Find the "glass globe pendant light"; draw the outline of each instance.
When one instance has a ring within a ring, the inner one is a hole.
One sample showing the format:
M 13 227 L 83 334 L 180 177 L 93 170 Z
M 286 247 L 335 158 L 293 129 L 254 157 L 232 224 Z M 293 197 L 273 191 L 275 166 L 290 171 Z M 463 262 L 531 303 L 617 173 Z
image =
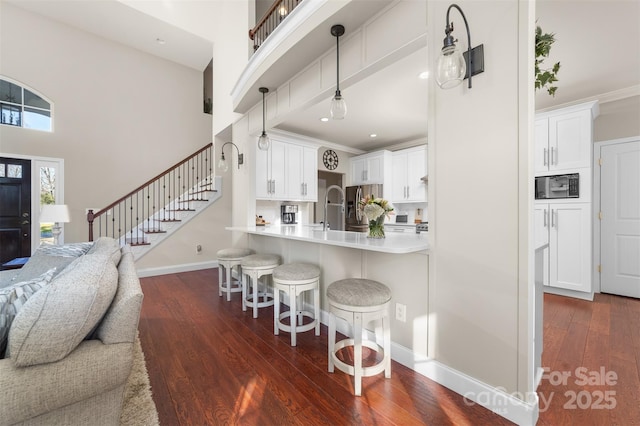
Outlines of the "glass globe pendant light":
M 265 94 L 269 92 L 269 89 L 265 87 L 260 87 L 259 90 L 262 94 L 263 118 L 263 127 L 262 132 L 258 139 L 258 149 L 265 151 L 269 150 L 270 146 L 270 140 L 265 130 L 265 122 L 266 118 L 265 107 Z
M 335 95 L 331 101 L 330 114 L 333 120 L 343 120 L 347 112 L 347 106 L 345 100 L 342 96 L 339 87 L 339 37 L 344 35 L 345 29 L 343 25 L 336 24 L 331 27 L 331 34 L 336 37 L 336 67 L 337 81 Z

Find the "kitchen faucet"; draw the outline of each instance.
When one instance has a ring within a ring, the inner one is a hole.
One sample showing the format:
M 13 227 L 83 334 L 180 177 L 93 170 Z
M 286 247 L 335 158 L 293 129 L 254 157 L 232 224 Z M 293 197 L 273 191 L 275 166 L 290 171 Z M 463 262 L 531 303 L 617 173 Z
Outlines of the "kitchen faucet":
M 328 198 L 330 191 L 333 189 L 337 190 L 341 195 L 341 199 L 340 204 L 333 204 L 331 205 L 341 207 L 341 212 L 344 213 L 344 203 L 345 195 L 343 190 L 340 186 L 336 185 L 332 185 L 327 188 L 325 195 L 324 206 L 323 230 L 323 231 L 327 231 L 327 207 L 329 203 Z

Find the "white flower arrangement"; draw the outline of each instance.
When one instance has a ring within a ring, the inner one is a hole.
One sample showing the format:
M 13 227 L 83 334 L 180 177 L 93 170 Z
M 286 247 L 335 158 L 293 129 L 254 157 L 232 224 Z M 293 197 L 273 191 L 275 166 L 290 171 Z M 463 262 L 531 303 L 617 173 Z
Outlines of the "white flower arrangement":
M 363 212 L 369 221 L 373 221 L 379 219 L 382 215 L 386 215 L 388 217 L 392 214 L 394 209 L 392 205 L 387 200 L 380 198 L 375 198 L 370 195 L 360 200 L 359 204 Z

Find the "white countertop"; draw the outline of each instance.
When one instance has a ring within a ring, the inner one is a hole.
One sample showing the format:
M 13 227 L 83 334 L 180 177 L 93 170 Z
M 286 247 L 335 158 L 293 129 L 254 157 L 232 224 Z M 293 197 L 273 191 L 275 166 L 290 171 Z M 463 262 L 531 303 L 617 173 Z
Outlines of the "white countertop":
M 313 243 L 331 245 L 380 252 L 398 254 L 411 253 L 429 250 L 428 236 L 425 232 L 420 234 L 401 232 L 387 232 L 385 239 L 377 239 L 367 238 L 365 233 L 332 230 L 324 231 L 315 229 L 309 226 L 299 225 L 286 225 L 282 226 L 227 227 L 226 230 L 244 232 L 257 235 L 302 241 Z

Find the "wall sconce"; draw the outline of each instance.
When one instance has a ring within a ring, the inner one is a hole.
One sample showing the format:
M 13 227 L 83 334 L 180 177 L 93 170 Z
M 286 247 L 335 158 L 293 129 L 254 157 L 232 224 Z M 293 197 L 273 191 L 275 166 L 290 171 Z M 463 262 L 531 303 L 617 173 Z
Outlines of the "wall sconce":
M 221 149 L 221 157 L 218 163 L 218 168 L 223 170 L 223 172 L 227 172 L 229 168 L 229 167 L 225 159 L 224 151 L 224 147 L 227 145 L 231 144 L 232 145 L 237 149 L 238 153 L 238 168 L 239 170 L 241 164 L 243 164 L 243 154 L 240 153 L 238 147 L 232 142 L 228 142 L 224 144 L 223 145 Z
M 269 89 L 265 87 L 260 87 L 259 90 L 262 94 L 262 100 L 263 112 L 262 116 L 263 120 L 263 127 L 262 132 L 258 139 L 258 149 L 266 151 L 270 148 L 270 140 L 266 133 L 265 128 L 266 113 L 265 112 L 265 94 L 269 92 Z
M 484 53 L 482 44 L 472 49 L 469 28 L 466 18 L 460 7 L 455 4 L 451 4 L 447 10 L 445 32 L 446 36 L 443 41 L 443 47 L 437 61 L 436 80 L 439 86 L 444 89 L 453 88 L 460 84 L 464 79 L 469 78 L 468 89 L 472 88 L 472 82 L 471 77 L 484 71 Z M 450 10 L 455 7 L 458 10 L 464 21 L 468 38 L 468 50 L 461 54 L 459 47 L 454 43 L 459 40 L 455 40 L 451 34 L 454 30 L 453 23 L 450 23 L 449 16 Z
M 61 228 L 60 223 L 66 223 L 70 222 L 70 217 L 69 210 L 67 205 L 43 205 L 41 210 L 39 219 L 40 223 L 54 223 L 52 230 L 55 245 L 59 245 L 59 236 L 61 233 Z
M 339 87 L 339 37 L 344 35 L 345 29 L 343 25 L 336 24 L 331 27 L 331 34 L 336 37 L 336 70 L 337 80 L 335 96 L 333 98 L 331 102 L 330 112 L 331 116 L 334 120 L 343 120 L 347 112 L 346 102 L 342 96 Z

